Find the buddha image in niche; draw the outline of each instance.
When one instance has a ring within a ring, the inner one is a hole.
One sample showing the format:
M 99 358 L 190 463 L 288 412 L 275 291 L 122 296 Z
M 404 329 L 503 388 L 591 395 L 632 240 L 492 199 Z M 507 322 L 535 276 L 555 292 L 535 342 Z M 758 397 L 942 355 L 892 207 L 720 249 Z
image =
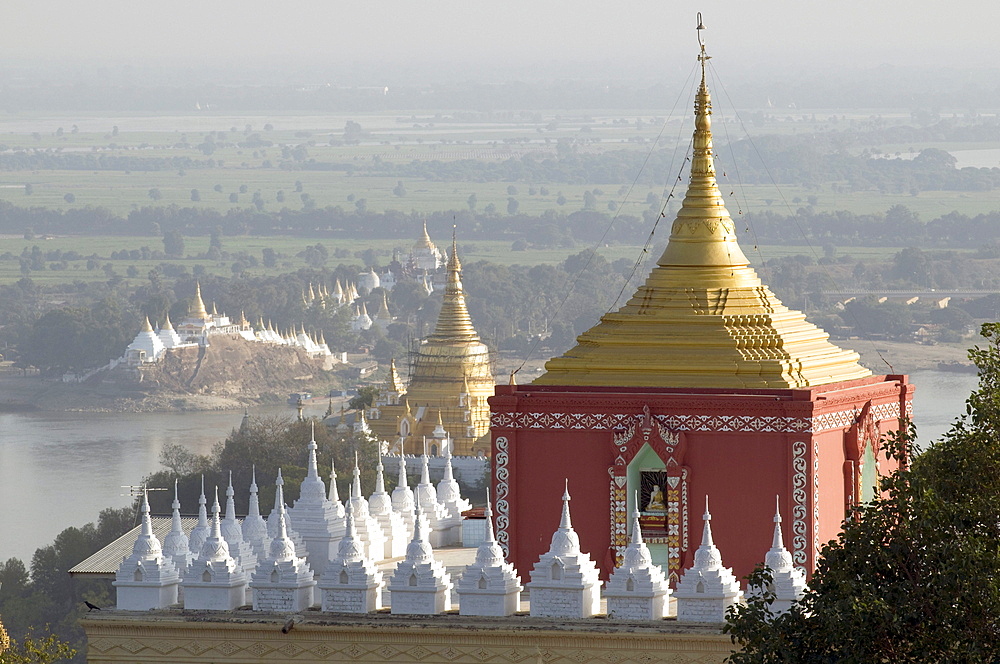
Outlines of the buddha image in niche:
M 649 494 L 649 499 L 646 506 L 645 511 L 665 511 L 666 507 L 664 501 L 664 497 L 661 489 L 659 485 L 653 485 Z

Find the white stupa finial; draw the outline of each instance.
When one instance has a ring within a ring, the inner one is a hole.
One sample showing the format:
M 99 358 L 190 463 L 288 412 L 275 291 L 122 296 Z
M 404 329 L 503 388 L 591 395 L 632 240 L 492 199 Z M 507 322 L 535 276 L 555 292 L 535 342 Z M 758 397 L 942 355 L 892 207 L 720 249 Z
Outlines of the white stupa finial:
M 780 513 L 780 496 L 776 495 L 776 508 L 775 515 L 773 520 L 775 524 L 773 537 L 772 540 L 772 549 L 779 549 L 783 548 L 783 541 L 781 527 L 782 519 Z
M 572 530 L 572 526 L 570 514 L 569 502 L 571 498 L 568 489 L 568 478 L 565 478 L 565 484 L 564 493 L 562 497 L 563 504 L 562 509 L 562 513 L 559 528 L 561 530 Z
M 308 447 L 309 452 L 308 467 L 308 477 L 318 479 L 318 468 L 316 451 L 318 446 L 315 440 L 315 422 L 311 422 L 311 438 Z
M 204 473 L 201 476 L 201 490 L 199 498 L 199 518 L 198 525 L 208 525 L 207 516 L 207 503 L 204 485 Z
M 706 547 L 710 547 L 714 546 L 714 542 L 710 523 L 712 518 L 709 508 L 709 498 L 706 494 L 705 501 L 705 511 L 703 515 L 704 526 L 703 531 L 703 537 L 701 546 Z
M 492 515 L 490 494 L 490 490 L 487 486 L 486 493 L 486 504 L 484 512 L 486 523 L 486 542 L 491 543 L 496 543 L 494 530 L 492 520 Z
M 397 485 L 405 489 L 408 488 L 408 480 L 406 472 L 406 466 L 405 457 L 402 451 L 400 451 L 399 458 Z
M 384 475 L 384 468 L 381 459 L 381 454 L 379 454 L 376 469 L 376 481 L 375 494 L 385 494 Z
M 148 491 L 145 485 L 143 487 L 143 500 L 141 509 L 143 514 L 142 519 L 142 536 L 153 536 L 151 517 L 150 519 L 150 510 L 148 500 Z
M 232 483 L 232 472 L 230 469 L 229 474 L 229 479 L 226 491 L 227 500 L 226 505 L 226 512 L 225 519 L 235 521 L 235 503 L 234 499 L 235 493 Z
M 276 488 L 274 508 L 280 512 L 284 510 L 283 491 L 283 487 L 284 483 L 280 466 L 277 472 L 277 476 L 275 482 Z
M 421 475 L 420 484 L 430 485 L 429 470 L 429 459 L 427 453 L 426 437 L 424 440 L 424 452 L 421 458 Z
M 641 531 L 640 518 L 639 501 L 638 492 L 634 492 L 633 523 L 633 530 L 630 543 L 639 545 L 643 543 Z
M 355 454 L 355 462 L 353 470 L 351 492 L 351 499 L 357 499 L 361 498 L 361 491 L 360 472 L 358 462 L 358 456 L 356 451 Z
M 340 504 L 339 493 L 336 480 L 337 475 L 335 467 L 335 460 L 331 458 L 330 486 L 328 499 L 332 502 Z
M 218 495 L 218 488 L 216 484 L 214 502 L 212 508 L 213 515 L 211 524 L 212 530 L 211 537 L 221 539 L 222 539 L 220 514 L 221 510 Z

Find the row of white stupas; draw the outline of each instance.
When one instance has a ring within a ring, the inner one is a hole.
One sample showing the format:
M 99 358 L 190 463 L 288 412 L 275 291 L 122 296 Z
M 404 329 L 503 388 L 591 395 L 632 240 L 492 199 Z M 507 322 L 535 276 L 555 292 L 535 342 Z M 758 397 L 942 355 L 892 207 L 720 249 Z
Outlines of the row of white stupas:
M 188 335 L 183 337 L 174 329 L 168 316 L 161 327 L 154 329 L 147 318 L 138 334 L 127 348 L 123 359 L 133 364 L 150 363 L 159 361 L 168 349 L 199 346 L 207 343 L 207 336 L 214 334 L 235 334 L 246 341 L 273 344 L 301 348 L 312 357 L 323 357 L 333 355 L 321 332 L 317 334 L 306 331 L 304 325 L 297 329 L 293 327 L 287 330 L 280 331 L 269 322 L 265 324 L 262 318 L 255 327 L 245 322 L 231 323 L 224 325 L 203 328 L 202 332 L 196 336 Z M 225 321 L 229 321 L 228 317 L 221 316 Z
M 293 507 L 286 509 L 280 468 L 276 480 L 275 506 L 266 521 L 261 517 L 255 473 L 250 488 L 248 516 L 240 524 L 235 515 L 234 489 L 229 481 L 225 517 L 219 520 L 220 507 L 216 496 L 213 519 L 218 520 L 223 545 L 213 535 L 214 525 L 209 521 L 204 486 L 200 497 L 198 523 L 188 534 L 183 531 L 176 486 L 171 530 L 161 546 L 144 524 L 131 557 L 124 558 L 116 576 L 119 608 L 137 610 L 168 606 L 182 598 L 186 608 L 228 608 L 230 599 L 240 605 L 252 599 L 251 588 L 246 585 L 269 559 L 277 540 L 291 540 L 295 554 L 319 574 L 336 556 L 352 520 L 356 543 L 373 562 L 403 556 L 415 529 L 415 509 L 423 523 L 423 537 L 435 546 L 451 546 L 461 543 L 462 513 L 472 507 L 462 496 L 448 456 L 442 480 L 435 486 L 430 480 L 427 456 L 422 457 L 421 479 L 414 492 L 407 483 L 405 460 L 400 458 L 398 484 L 391 494 L 386 493 L 381 459 L 377 467 L 375 490 L 367 500 L 361 494 L 360 470 L 355 462 L 351 494 L 346 506 L 339 501 L 335 468 L 331 468 L 329 493 L 318 472 L 315 439 L 309 442 L 308 469 Z M 172 596 L 162 597 L 162 590 L 172 579 L 175 586 Z M 201 589 L 192 594 L 186 590 L 191 583 Z M 242 595 L 234 590 L 243 578 Z M 296 575 L 302 572 L 302 565 L 295 564 Z
M 232 490 L 227 491 L 227 517 L 220 520 L 217 496 L 211 522 L 192 531 L 192 545 L 201 527 L 208 530 L 193 560 L 180 528 L 179 504 L 174 501 L 174 528 L 162 547 L 152 531 L 147 500 L 143 498 L 143 526 L 130 557 L 124 558 L 116 577 L 119 610 L 146 610 L 169 607 L 182 601 L 185 609 L 233 610 L 249 602 L 256 611 L 299 612 L 318 604 L 323 612 L 366 613 L 383 609 L 383 591 L 388 591 L 391 614 L 433 615 L 451 610 L 452 590 L 459 596 L 459 615 L 508 616 L 520 611 L 522 584 L 516 570 L 506 560 L 494 535 L 489 501 L 485 510 L 487 533 L 474 558 L 455 583 L 435 554 L 429 535 L 433 531 L 418 490 L 410 515 L 414 526 L 404 555 L 388 578 L 376 567 L 379 550 L 372 537 L 374 520 L 363 509 L 356 469 L 351 498 L 345 509 L 344 529 L 334 552 L 320 567 L 310 561 L 288 525 L 289 516 L 284 507 L 279 473 L 275 510 L 265 525 L 255 509 L 255 484 L 251 488 L 251 513 L 243 527 L 251 532 L 273 532 L 256 566 L 247 570 L 246 558 L 252 554 L 253 546 L 238 538 L 239 527 L 231 517 Z M 684 571 L 673 593 L 642 539 L 638 511 L 633 514 L 632 536 L 620 566 L 615 569 L 604 588 L 608 617 L 626 620 L 658 620 L 667 617 L 671 595 L 675 600 L 678 622 L 723 623 L 727 609 L 744 598 L 739 584 L 713 542 L 707 500 L 703 536 L 692 566 Z M 552 538 L 550 548 L 535 564 L 528 584 L 530 617 L 585 618 L 599 614 L 601 593 L 600 575 L 590 555 L 581 551 L 578 534 L 572 528 L 567 485 L 560 523 Z M 764 559 L 772 573 L 773 613 L 786 612 L 806 590 L 804 573 L 793 566 L 791 555 L 783 546 L 778 513 L 771 547 Z M 317 505 L 322 483 L 315 476 L 303 483 L 303 499 Z

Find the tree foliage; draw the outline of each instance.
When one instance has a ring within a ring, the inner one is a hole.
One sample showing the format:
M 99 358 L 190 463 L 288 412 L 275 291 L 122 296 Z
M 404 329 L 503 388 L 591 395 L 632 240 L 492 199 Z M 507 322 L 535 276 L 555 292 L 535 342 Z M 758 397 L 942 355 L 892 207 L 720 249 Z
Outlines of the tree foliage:
M 980 385 L 967 401 L 967 410 L 945 435 L 913 459 L 911 465 L 883 479 L 882 496 L 856 510 L 838 538 L 825 546 L 805 599 L 790 612 L 774 619 L 768 614 L 766 598 L 748 601 L 747 606 L 731 611 L 726 629 L 743 649 L 729 658 L 735 664 L 865 662 L 981 662 L 1000 660 L 1000 463 L 997 433 L 1000 429 L 1000 324 L 993 323 L 982 326 L 987 345 L 969 351 L 980 372 Z M 906 460 L 913 451 L 913 429 L 909 428 L 885 440 L 891 455 Z M 759 585 L 767 581 L 759 572 L 750 581 Z

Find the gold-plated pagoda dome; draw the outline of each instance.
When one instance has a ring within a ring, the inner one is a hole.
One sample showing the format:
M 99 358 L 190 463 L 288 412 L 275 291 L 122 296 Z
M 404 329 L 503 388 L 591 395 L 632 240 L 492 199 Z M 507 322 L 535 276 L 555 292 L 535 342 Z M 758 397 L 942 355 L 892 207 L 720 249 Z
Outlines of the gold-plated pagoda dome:
M 205 320 L 209 320 L 210 316 L 206 309 L 201 293 L 200 282 L 196 282 L 196 291 L 193 304 L 193 310 L 190 314 L 190 318 Z
M 545 385 L 737 388 L 788 388 L 820 385 L 865 377 L 872 373 L 858 364 L 859 356 L 830 344 L 826 333 L 805 320 L 803 313 L 786 308 L 758 277 L 738 244 L 734 225 L 716 183 L 711 126 L 711 101 L 705 77 L 706 55 L 703 43 L 699 57 L 702 75 L 695 102 L 695 126 L 689 188 L 672 227 L 666 248 L 645 282 L 620 310 L 604 315 L 599 323 L 578 338 L 578 345 L 546 364 L 546 372 L 533 382 Z
M 431 434 L 438 423 L 433 411 L 438 409 L 445 429 L 454 443 L 453 450 L 456 454 L 488 453 L 489 444 L 482 439 L 489 432 L 489 408 L 487 400 L 495 390 L 488 346 L 482 342 L 471 321 L 461 280 L 461 263 L 457 254 L 457 241 L 453 236 L 452 249 L 447 265 L 447 280 L 441 308 L 435 329 L 413 353 L 409 381 L 402 399 L 402 383 L 392 362 L 384 396 L 374 406 L 379 415 L 369 420 L 373 431 L 392 445 L 401 443 L 406 453 L 422 453 L 422 436 Z
M 426 219 L 423 223 L 422 237 L 415 243 L 414 248 L 417 249 L 423 249 L 434 250 L 436 248 L 431 239 L 427 230 Z

